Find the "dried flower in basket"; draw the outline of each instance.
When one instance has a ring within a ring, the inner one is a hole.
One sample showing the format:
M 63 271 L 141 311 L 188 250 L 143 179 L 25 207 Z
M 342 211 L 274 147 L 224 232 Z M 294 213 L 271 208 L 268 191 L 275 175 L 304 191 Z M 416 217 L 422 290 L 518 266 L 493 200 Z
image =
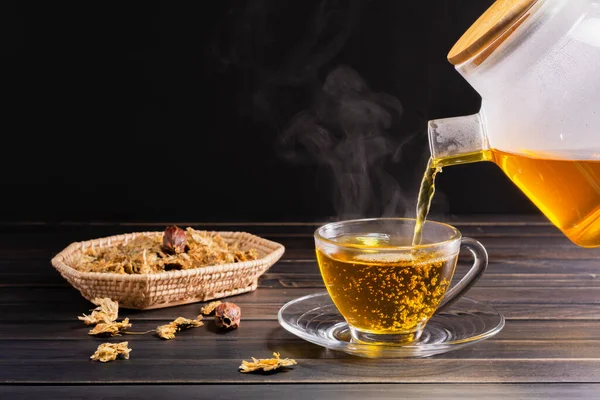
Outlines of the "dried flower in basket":
M 165 325 L 160 326 L 156 328 L 156 333 L 160 338 L 165 339 L 171 339 L 175 338 L 175 333 L 176 333 L 182 330 L 203 326 L 203 322 L 200 321 L 203 316 L 198 316 L 198 318 L 194 320 L 181 317 L 179 317 L 170 323 Z
M 100 323 L 96 325 L 93 329 L 88 332 L 89 335 L 102 336 L 115 336 L 120 334 L 132 326 L 129 322 L 129 318 L 125 318 L 122 322 L 114 322 Z
M 128 348 L 128 342 L 123 342 L 119 343 L 104 343 L 98 346 L 96 352 L 89 358 L 96 361 L 105 362 L 116 360 L 119 355 L 125 359 L 129 359 L 129 354 L 132 350 Z
M 91 301 L 97 306 L 92 312 L 90 316 L 86 315 L 80 316 L 77 318 L 82 321 L 87 325 L 97 324 L 102 322 L 107 323 L 115 321 L 118 317 L 118 302 L 113 301 L 109 298 L 96 298 Z
M 183 253 L 186 249 L 186 232 L 182 229 L 176 226 L 170 226 L 165 229 L 163 236 L 163 250 L 168 253 L 171 254 Z
M 267 372 L 268 371 L 272 371 L 278 369 L 282 367 L 287 367 L 298 364 L 295 360 L 286 358 L 287 359 L 280 359 L 280 353 L 275 352 L 273 353 L 274 359 L 257 359 L 252 356 L 252 362 L 247 361 L 243 360 L 239 368 L 241 372 L 245 373 L 260 370 Z
M 210 302 L 210 303 L 205 306 L 201 308 L 201 314 L 206 315 L 210 315 L 222 302 L 217 300 L 217 301 Z
M 215 322 L 218 327 L 222 328 L 231 329 L 235 329 L 239 327 L 240 323 L 241 315 L 241 311 L 240 307 L 233 303 L 227 302 L 218 305 L 215 309 Z
M 80 271 L 125 274 L 144 274 L 159 273 L 172 270 L 185 270 L 199 268 L 207 266 L 234 263 L 259 259 L 259 252 L 253 248 L 244 248 L 238 243 L 228 243 L 216 232 L 199 231 L 189 228 L 185 231 L 175 226 L 169 226 L 163 233 L 162 238 L 157 236 L 138 236 L 128 242 L 108 247 L 92 247 L 75 254 L 72 260 L 71 266 Z

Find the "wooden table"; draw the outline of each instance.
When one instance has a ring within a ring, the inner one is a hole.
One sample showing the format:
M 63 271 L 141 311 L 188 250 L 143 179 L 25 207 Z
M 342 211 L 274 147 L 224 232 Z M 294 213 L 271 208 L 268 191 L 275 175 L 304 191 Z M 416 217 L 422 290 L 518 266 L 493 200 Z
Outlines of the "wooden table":
M 218 335 L 211 323 L 183 333 L 171 341 L 162 341 L 150 335 L 123 337 L 130 342 L 131 358 L 104 364 L 88 360 L 102 340 L 87 336 L 88 328 L 75 318 L 92 306 L 64 281 L 48 262 L 52 256 L 71 242 L 133 231 L 162 230 L 165 224 L 0 224 L 0 398 L 99 398 L 112 397 L 155 399 L 191 397 L 221 399 L 400 398 L 544 399 L 600 398 L 600 250 L 581 249 L 572 244 L 541 217 L 499 216 L 450 220 L 465 234 L 481 241 L 490 253 L 490 269 L 468 296 L 493 303 L 508 319 L 500 335 L 461 350 L 424 359 L 364 359 L 334 352 L 304 341 L 285 331 L 276 320 L 277 311 L 287 301 L 324 289 L 314 257 L 312 233 L 318 224 L 272 223 L 250 224 L 194 224 L 198 229 L 245 230 L 284 244 L 287 252 L 260 280 L 260 286 L 255 292 L 230 298 L 244 310 L 240 329 Z M 201 304 L 195 304 L 145 312 L 122 310 L 121 317 L 129 317 L 137 331 L 152 329 L 179 316 L 196 317 Z M 268 357 L 275 350 L 299 363 L 289 371 L 268 375 L 243 374 L 237 371 L 242 359 Z M 467 269 L 468 258 L 459 267 L 459 274 Z

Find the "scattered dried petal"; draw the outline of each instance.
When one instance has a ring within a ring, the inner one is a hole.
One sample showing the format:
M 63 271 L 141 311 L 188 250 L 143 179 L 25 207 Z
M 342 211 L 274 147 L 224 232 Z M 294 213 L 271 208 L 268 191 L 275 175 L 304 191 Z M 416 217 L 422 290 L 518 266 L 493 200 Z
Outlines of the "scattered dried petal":
M 222 302 L 217 300 L 217 301 L 210 302 L 209 304 L 201 308 L 201 314 L 205 315 L 209 315 L 210 314 L 215 310 L 217 306 L 218 306 L 223 303 Z
M 202 316 L 198 316 L 197 319 L 188 319 L 181 317 L 179 317 L 172 322 L 172 323 L 177 325 L 180 329 L 181 330 L 197 327 L 203 326 L 203 322 L 201 322 Z
M 156 328 L 156 332 L 159 337 L 167 340 L 176 338 L 175 337 L 175 333 L 178 331 L 177 326 L 169 324 L 165 325 L 163 325 Z
M 128 348 L 128 342 L 123 342 L 119 343 L 104 343 L 98 346 L 96 352 L 89 358 L 96 361 L 105 362 L 116 360 L 116 358 L 120 355 L 125 359 L 129 359 L 129 354 L 132 350 Z
M 252 356 L 252 362 L 247 361 L 243 360 L 239 368 L 244 373 L 256 371 L 258 370 L 269 371 L 275 370 L 282 367 L 286 367 L 297 364 L 296 360 L 285 358 L 287 359 L 280 359 L 280 353 L 274 352 L 273 355 L 276 358 L 270 359 L 257 359 Z
M 118 302 L 113 301 L 109 298 L 95 298 L 91 302 L 97 306 L 92 312 L 90 316 L 87 315 L 79 316 L 78 319 L 83 321 L 87 325 L 97 324 L 102 322 L 106 323 L 110 323 L 114 321 L 118 318 Z
M 240 324 L 241 314 L 241 310 L 238 306 L 233 303 L 226 302 L 217 306 L 215 310 L 215 322 L 218 327 L 232 329 L 238 328 Z
M 105 336 L 115 336 L 120 334 L 132 326 L 129 322 L 129 318 L 125 318 L 122 322 L 116 322 L 100 323 L 96 325 L 93 329 L 89 331 L 88 335 Z
M 194 320 L 181 317 L 179 317 L 170 323 L 165 325 L 160 326 L 156 328 L 156 333 L 160 338 L 165 339 L 171 339 L 175 338 L 175 333 L 176 333 L 182 330 L 203 326 L 203 322 L 199 320 L 203 317 L 198 315 L 198 318 Z

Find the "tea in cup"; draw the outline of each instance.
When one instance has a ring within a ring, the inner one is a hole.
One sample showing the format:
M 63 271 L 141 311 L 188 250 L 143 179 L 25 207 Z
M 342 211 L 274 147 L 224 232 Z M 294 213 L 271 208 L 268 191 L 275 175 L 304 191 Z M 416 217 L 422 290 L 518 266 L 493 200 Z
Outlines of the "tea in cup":
M 319 267 L 328 292 L 339 311 L 348 323 L 353 340 L 373 344 L 405 344 L 419 339 L 427 323 L 436 311 L 458 300 L 478 279 L 486 269 L 488 261 L 486 249 L 474 239 L 464 238 L 456 228 L 446 224 L 428 221 L 423 226 L 421 245 L 412 246 L 413 235 L 416 219 L 367 219 L 337 222 L 325 225 L 318 229 L 314 236 Z M 460 282 L 450 289 L 461 246 L 473 254 L 475 260 L 471 269 Z

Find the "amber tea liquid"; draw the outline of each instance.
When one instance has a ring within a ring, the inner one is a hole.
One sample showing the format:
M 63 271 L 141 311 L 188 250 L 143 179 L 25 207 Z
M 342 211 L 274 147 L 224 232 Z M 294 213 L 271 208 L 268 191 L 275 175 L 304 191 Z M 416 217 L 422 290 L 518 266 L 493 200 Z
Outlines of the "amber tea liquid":
M 376 249 L 381 250 L 388 246 L 410 245 L 412 238 L 378 238 L 349 235 L 336 238 L 340 244 L 351 245 L 353 250 L 340 249 L 331 254 L 324 253 L 321 249 L 317 249 L 317 257 L 321 272 L 328 291 L 334 303 L 350 325 L 364 332 L 379 334 L 387 334 L 411 332 L 420 328 L 433 314 L 442 300 L 447 290 L 456 265 L 457 255 L 441 258 L 436 254 L 416 251 L 412 254 L 377 253 L 367 251 Z
M 437 173 L 441 171 L 441 167 L 436 166 L 434 160 L 430 157 L 421 184 L 417 202 L 416 221 L 414 233 L 412 242 L 413 246 L 421 244 L 422 238 L 422 229 L 427 217 L 435 191 L 435 178 Z
M 421 236 L 420 229 L 427 216 L 431 199 L 435 190 L 434 182 L 436 174 L 442 166 L 479 161 L 492 161 L 498 165 L 513 182 L 545 215 L 557 227 L 574 243 L 582 247 L 600 247 L 600 160 L 565 160 L 553 159 L 542 156 L 513 154 L 493 149 L 487 151 L 465 155 L 455 158 L 430 160 L 422 182 L 417 209 L 417 220 L 414 243 L 418 244 Z
M 572 241 L 576 244 L 583 247 L 600 247 L 600 161 L 576 160 L 558 160 L 532 156 L 526 156 L 507 153 L 496 150 L 491 150 L 490 157 L 545 215 L 554 224 Z

